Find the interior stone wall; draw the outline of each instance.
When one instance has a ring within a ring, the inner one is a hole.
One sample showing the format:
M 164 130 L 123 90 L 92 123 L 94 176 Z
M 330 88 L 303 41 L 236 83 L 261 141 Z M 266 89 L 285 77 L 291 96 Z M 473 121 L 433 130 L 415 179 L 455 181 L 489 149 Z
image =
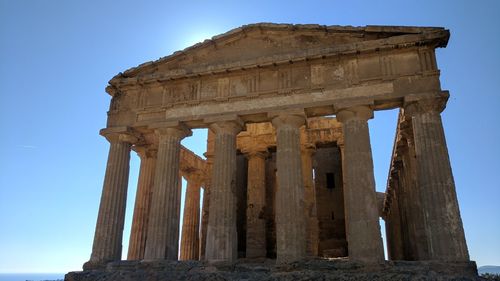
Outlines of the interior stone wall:
M 266 161 L 266 234 L 267 256 L 269 258 L 276 258 L 276 227 L 274 217 L 275 219 L 275 197 L 277 184 L 276 177 L 276 153 L 272 152 Z
M 347 256 L 347 245 L 345 227 L 345 223 L 342 174 L 341 165 L 341 157 L 339 147 L 331 145 L 317 148 L 315 155 L 313 156 L 314 180 L 316 192 L 317 212 L 319 227 L 319 256 L 336 257 Z M 334 188 L 327 188 L 327 173 L 332 173 L 334 176 Z

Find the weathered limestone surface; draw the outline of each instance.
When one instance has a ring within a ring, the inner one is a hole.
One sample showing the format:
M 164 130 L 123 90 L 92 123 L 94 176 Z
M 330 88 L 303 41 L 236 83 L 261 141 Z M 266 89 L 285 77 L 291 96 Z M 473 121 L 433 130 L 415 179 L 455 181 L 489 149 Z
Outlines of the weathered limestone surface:
M 246 214 L 247 218 L 246 254 L 246 258 L 266 257 L 266 222 L 264 214 L 265 212 L 266 199 L 265 166 L 267 153 L 264 151 L 252 151 L 247 153 L 248 163 L 248 173 L 247 196 L 247 210 Z
M 277 169 L 276 164 L 276 152 L 271 152 L 266 162 L 266 208 L 265 212 L 266 218 L 266 239 L 267 257 L 275 259 L 277 254 L 276 237 L 276 223 L 275 219 L 276 203 L 277 178 L 276 173 Z
M 97 222 L 92 250 L 91 258 L 84 266 L 84 268 L 91 268 L 105 264 L 107 262 L 121 259 L 123 229 L 125 217 L 126 200 L 127 194 L 131 143 L 135 142 L 136 138 L 127 134 L 111 132 L 107 130 L 104 130 L 100 133 L 105 136 L 110 143 L 108 158 Z
M 401 224 L 401 238 L 402 244 L 401 255 L 401 259 L 406 260 L 415 260 L 414 253 L 412 253 L 412 242 L 410 230 L 410 224 L 411 218 L 408 187 L 405 183 L 405 175 L 403 171 L 403 166 L 402 161 L 399 155 L 393 163 L 393 170 L 391 174 L 392 184 L 392 190 L 394 190 L 395 197 L 394 197 L 397 202 L 397 206 L 399 207 L 399 211 Z M 387 202 L 387 196 L 386 199 Z
M 441 87 L 434 49 L 447 46 L 449 30 L 435 27 L 401 27 L 379 26 L 354 27 L 274 24 L 263 23 L 244 26 L 158 60 L 127 70 L 111 79 L 106 90 L 112 97 L 108 113 L 107 128 L 102 131 L 111 144 L 91 257 L 83 273 L 68 274 L 67 280 L 98 280 L 219 279 L 349 279 L 372 280 L 441 279 L 476 276 L 475 267 L 469 260 L 440 114 L 448 95 Z M 368 124 L 374 110 L 381 110 L 399 108 L 400 112 L 386 192 L 376 194 Z M 147 147 L 157 147 L 157 158 L 141 155 L 141 168 L 129 248 L 128 261 L 120 261 L 126 198 L 130 149 L 138 151 Z M 180 145 L 180 141 L 193 129 L 211 127 L 208 137 L 206 161 Z M 188 179 L 180 259 L 200 259 L 204 262 L 178 262 L 181 175 Z M 417 263 L 383 263 L 379 216 L 386 221 L 389 259 L 417 260 Z M 305 256 L 344 257 L 348 253 L 348 261 L 304 260 Z M 204 182 L 203 212 L 200 226 L 199 207 L 201 181 Z M 189 180 L 192 173 L 198 173 L 203 180 Z M 277 258 L 276 265 L 263 257 Z M 235 259 L 244 257 L 252 258 L 250 262 Z
M 344 138 L 344 167 L 343 171 L 345 186 L 344 192 L 347 226 L 347 236 L 349 248 L 349 258 L 356 260 L 368 262 L 381 262 L 384 258 L 381 238 L 373 169 L 373 165 L 367 119 L 371 119 L 373 114 L 370 108 L 366 107 L 357 107 L 340 111 L 337 115 L 337 119 L 343 124 Z
M 205 153 L 206 159 L 206 174 L 204 190 L 203 194 L 202 213 L 201 221 L 200 240 L 200 252 L 199 256 L 200 260 L 205 260 L 206 241 L 209 216 L 210 194 L 211 187 L 212 183 L 212 179 L 214 154 L 214 146 L 215 136 L 212 130 L 208 128 L 207 141 L 207 149 Z
M 413 141 L 411 137 L 408 137 L 402 141 L 402 145 L 398 147 L 401 152 L 403 180 L 403 183 L 407 198 L 406 200 L 407 208 L 407 225 L 409 236 L 410 247 L 411 252 L 407 259 L 411 260 L 428 260 L 429 258 L 428 248 L 424 224 L 425 226 L 422 207 L 420 202 L 416 179 L 417 179 L 415 163 L 415 151 L 413 145 Z
M 445 281 L 464 281 L 483 280 L 478 277 L 475 262 L 448 263 L 440 262 L 414 262 L 404 261 L 388 262 L 375 266 L 367 266 L 360 263 L 344 260 L 329 260 L 317 259 L 300 261 L 285 265 L 276 265 L 273 260 L 243 260 L 233 263 L 210 263 L 197 261 L 183 262 L 164 261 L 150 262 L 126 261 L 109 264 L 105 271 L 96 271 L 74 272 L 68 273 L 65 277 L 65 281 L 110 281 L 119 280 L 124 281 L 147 280 L 155 281 L 164 280 L 247 280 L 255 281 L 270 280 L 294 281 L 299 280 L 332 280 L 391 281 L 417 280 L 428 281 L 440 280 Z
M 276 193 L 276 230 L 277 252 L 277 262 L 282 263 L 293 262 L 306 256 L 306 226 L 304 210 L 304 184 L 302 176 L 302 167 L 300 147 L 300 126 L 305 125 L 305 120 L 303 116 L 285 114 L 281 114 L 273 118 L 272 122 L 276 129 L 277 139 L 277 177 L 278 187 Z
M 391 194 L 392 205 L 390 209 L 386 215 L 385 221 L 387 241 L 387 251 L 389 260 L 404 260 L 403 244 L 402 227 L 402 223 L 399 203 L 399 199 L 396 194 L 397 187 L 394 189 L 389 191 Z M 391 179 L 393 185 L 397 185 L 398 181 L 394 179 Z
M 316 207 L 316 194 L 314 185 L 312 156 L 315 151 L 315 147 L 305 146 L 301 150 L 302 171 L 304 184 L 304 196 L 305 206 L 306 224 L 307 242 L 306 251 L 307 255 L 312 256 L 318 256 L 319 236 L 319 230 L 317 214 Z
M 337 143 L 337 147 L 331 143 L 326 147 L 318 147 L 314 156 L 314 165 L 315 177 L 314 181 L 316 192 L 317 214 L 319 229 L 319 237 L 318 252 L 319 256 L 331 258 L 340 257 L 346 257 L 348 254 L 348 248 L 346 236 L 346 226 L 344 207 L 344 198 L 342 170 L 342 157 Z
M 444 28 L 395 27 L 381 26 L 351 27 L 308 25 L 252 24 L 231 31 L 167 57 L 132 68 L 111 79 L 107 91 L 114 96 L 108 119 L 110 126 L 140 126 L 159 122 L 182 121 L 192 128 L 207 127 L 205 119 L 223 115 L 237 115 L 245 122 L 261 122 L 270 121 L 267 112 L 293 109 L 304 109 L 309 117 L 331 115 L 347 103 L 357 99 L 371 100 L 375 110 L 401 107 L 405 95 L 440 91 L 439 74 L 435 61 L 434 48 L 446 46 L 450 32 Z
M 200 216 L 200 190 L 203 179 L 203 175 L 191 174 L 186 177 L 187 181 L 187 185 L 185 198 L 183 222 L 181 242 L 180 260 L 198 260 L 199 256 L 199 238 Z
M 135 148 L 141 160 L 141 164 L 140 169 L 134 210 L 127 259 L 130 260 L 142 260 L 144 257 L 146 242 L 148 222 L 151 202 L 155 167 L 156 163 L 157 151 L 156 147 L 141 146 Z
M 244 154 L 238 152 L 236 158 L 236 192 L 235 190 L 236 198 L 236 213 L 237 247 L 238 258 L 246 258 L 246 250 L 247 226 L 246 228 L 247 218 L 246 214 L 247 210 L 247 185 L 248 181 L 247 177 L 248 169 L 247 160 Z
M 150 219 L 148 225 L 148 229 L 146 247 L 144 259 L 149 260 L 163 259 L 174 260 L 178 260 L 179 228 L 180 192 L 179 185 L 179 172 L 180 140 L 186 136 L 190 135 L 190 131 L 182 127 L 176 128 L 160 128 L 155 131 L 159 137 L 158 151 L 153 190 L 153 198 L 151 204 Z
M 417 188 L 420 194 L 421 208 L 424 213 L 424 219 L 429 255 L 429 259 L 453 261 L 463 261 L 470 260 L 459 210 L 454 181 L 451 169 L 440 113 L 443 109 L 448 96 L 440 96 L 433 99 L 422 100 L 408 104 L 405 108 L 405 114 L 411 118 L 413 133 L 415 140 L 415 148 L 417 172 Z
M 307 129 L 301 128 L 300 132 L 301 156 L 304 185 L 304 213 L 308 220 L 306 232 L 308 240 L 307 255 L 318 255 L 318 235 L 320 231 L 316 215 L 316 202 L 315 185 L 313 181 L 312 160 L 311 156 L 316 151 L 315 144 L 323 146 L 333 146 L 342 136 L 341 124 L 333 118 L 322 118 L 308 118 L 307 123 Z M 333 192 L 320 190 L 321 209 L 324 213 L 321 229 L 324 241 L 323 246 L 325 251 L 321 253 L 330 257 L 347 256 L 347 244 L 345 240 L 345 231 L 343 209 L 343 200 L 340 163 L 336 163 L 339 158 L 338 154 L 332 154 L 328 162 L 323 162 L 331 155 L 322 148 L 320 154 L 322 161 L 317 167 L 316 172 L 333 170 L 336 174 L 335 178 L 337 187 Z M 276 132 L 271 123 L 252 123 L 246 125 L 246 130 L 237 135 L 237 146 L 240 151 L 247 154 L 251 151 L 264 151 L 269 150 L 273 151 L 277 148 L 276 143 Z M 275 206 L 274 202 L 276 183 L 275 177 L 276 153 L 270 153 L 266 163 L 266 207 L 263 218 L 266 222 L 266 257 L 276 257 Z M 248 226 L 245 241 L 256 235 L 247 233 L 255 230 Z M 251 178 L 252 169 L 250 163 L 247 175 Z M 252 212 L 247 212 L 247 220 L 251 220 Z M 326 186 L 323 179 L 321 186 L 326 190 Z M 336 213 L 332 224 L 332 211 Z M 238 242 L 240 249 L 242 242 L 240 236 Z M 252 195 L 248 193 L 248 201 Z M 316 240 L 313 244 L 308 242 Z M 317 175 L 315 182 L 319 180 Z M 329 250 L 327 255 L 325 249 Z M 330 197 L 334 193 L 334 198 Z M 250 200 L 247 205 L 251 205 Z M 247 254 L 250 249 L 246 249 Z M 322 178 L 326 175 L 321 174 Z
M 215 134 L 215 156 L 213 168 L 212 183 L 210 197 L 210 206 L 206 246 L 205 259 L 211 261 L 223 260 L 232 261 L 236 260 L 237 256 L 236 206 L 235 182 L 236 178 L 236 135 L 241 129 L 241 124 L 235 121 L 214 122 L 211 127 Z

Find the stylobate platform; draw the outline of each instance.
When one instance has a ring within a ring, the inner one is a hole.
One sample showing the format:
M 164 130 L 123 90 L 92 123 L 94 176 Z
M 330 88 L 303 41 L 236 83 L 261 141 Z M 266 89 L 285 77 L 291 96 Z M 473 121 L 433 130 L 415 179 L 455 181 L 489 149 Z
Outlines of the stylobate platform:
M 390 261 L 375 265 L 368 265 L 343 259 L 308 259 L 284 265 L 276 265 L 275 260 L 265 259 L 241 259 L 234 263 L 222 262 L 211 263 L 196 261 L 123 261 L 108 263 L 104 269 L 68 273 L 65 277 L 65 281 L 102 281 L 121 280 L 125 281 L 142 280 L 154 281 L 159 280 L 465 280 L 481 280 L 477 275 L 476 263 L 472 262 L 464 262 L 456 263 L 424 261 Z

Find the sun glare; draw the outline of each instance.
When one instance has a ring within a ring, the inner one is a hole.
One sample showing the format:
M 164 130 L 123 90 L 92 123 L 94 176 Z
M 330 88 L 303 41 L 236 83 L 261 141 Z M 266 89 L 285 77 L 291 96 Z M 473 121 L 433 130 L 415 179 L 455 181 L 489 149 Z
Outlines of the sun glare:
M 184 37 L 184 41 L 182 43 L 182 48 L 186 48 L 188 47 L 204 41 L 204 40 L 209 39 L 218 34 L 218 33 L 214 31 L 204 30 L 198 30 L 200 31 L 195 31 L 191 32 Z

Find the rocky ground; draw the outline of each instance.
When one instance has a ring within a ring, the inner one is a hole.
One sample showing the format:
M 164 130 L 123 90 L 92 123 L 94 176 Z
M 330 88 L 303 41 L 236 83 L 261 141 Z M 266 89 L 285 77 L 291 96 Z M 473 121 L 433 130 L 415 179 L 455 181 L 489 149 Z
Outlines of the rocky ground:
M 276 265 L 274 260 L 247 260 L 243 259 L 233 263 L 220 262 L 216 263 L 211 263 L 196 261 L 184 261 L 180 262 L 164 261 L 145 262 L 133 261 L 123 261 L 110 263 L 104 268 L 100 270 L 90 270 L 79 272 L 70 272 L 65 277 L 65 281 L 104 281 L 119 280 L 128 281 L 143 280 L 147 281 L 166 280 L 208 280 L 212 281 L 225 280 L 329 280 L 444 280 L 483 280 L 477 276 L 477 270 L 474 262 L 464 263 L 418 262 L 400 261 L 368 266 L 363 264 L 340 259 L 331 260 L 325 259 L 311 259 L 280 266 Z

